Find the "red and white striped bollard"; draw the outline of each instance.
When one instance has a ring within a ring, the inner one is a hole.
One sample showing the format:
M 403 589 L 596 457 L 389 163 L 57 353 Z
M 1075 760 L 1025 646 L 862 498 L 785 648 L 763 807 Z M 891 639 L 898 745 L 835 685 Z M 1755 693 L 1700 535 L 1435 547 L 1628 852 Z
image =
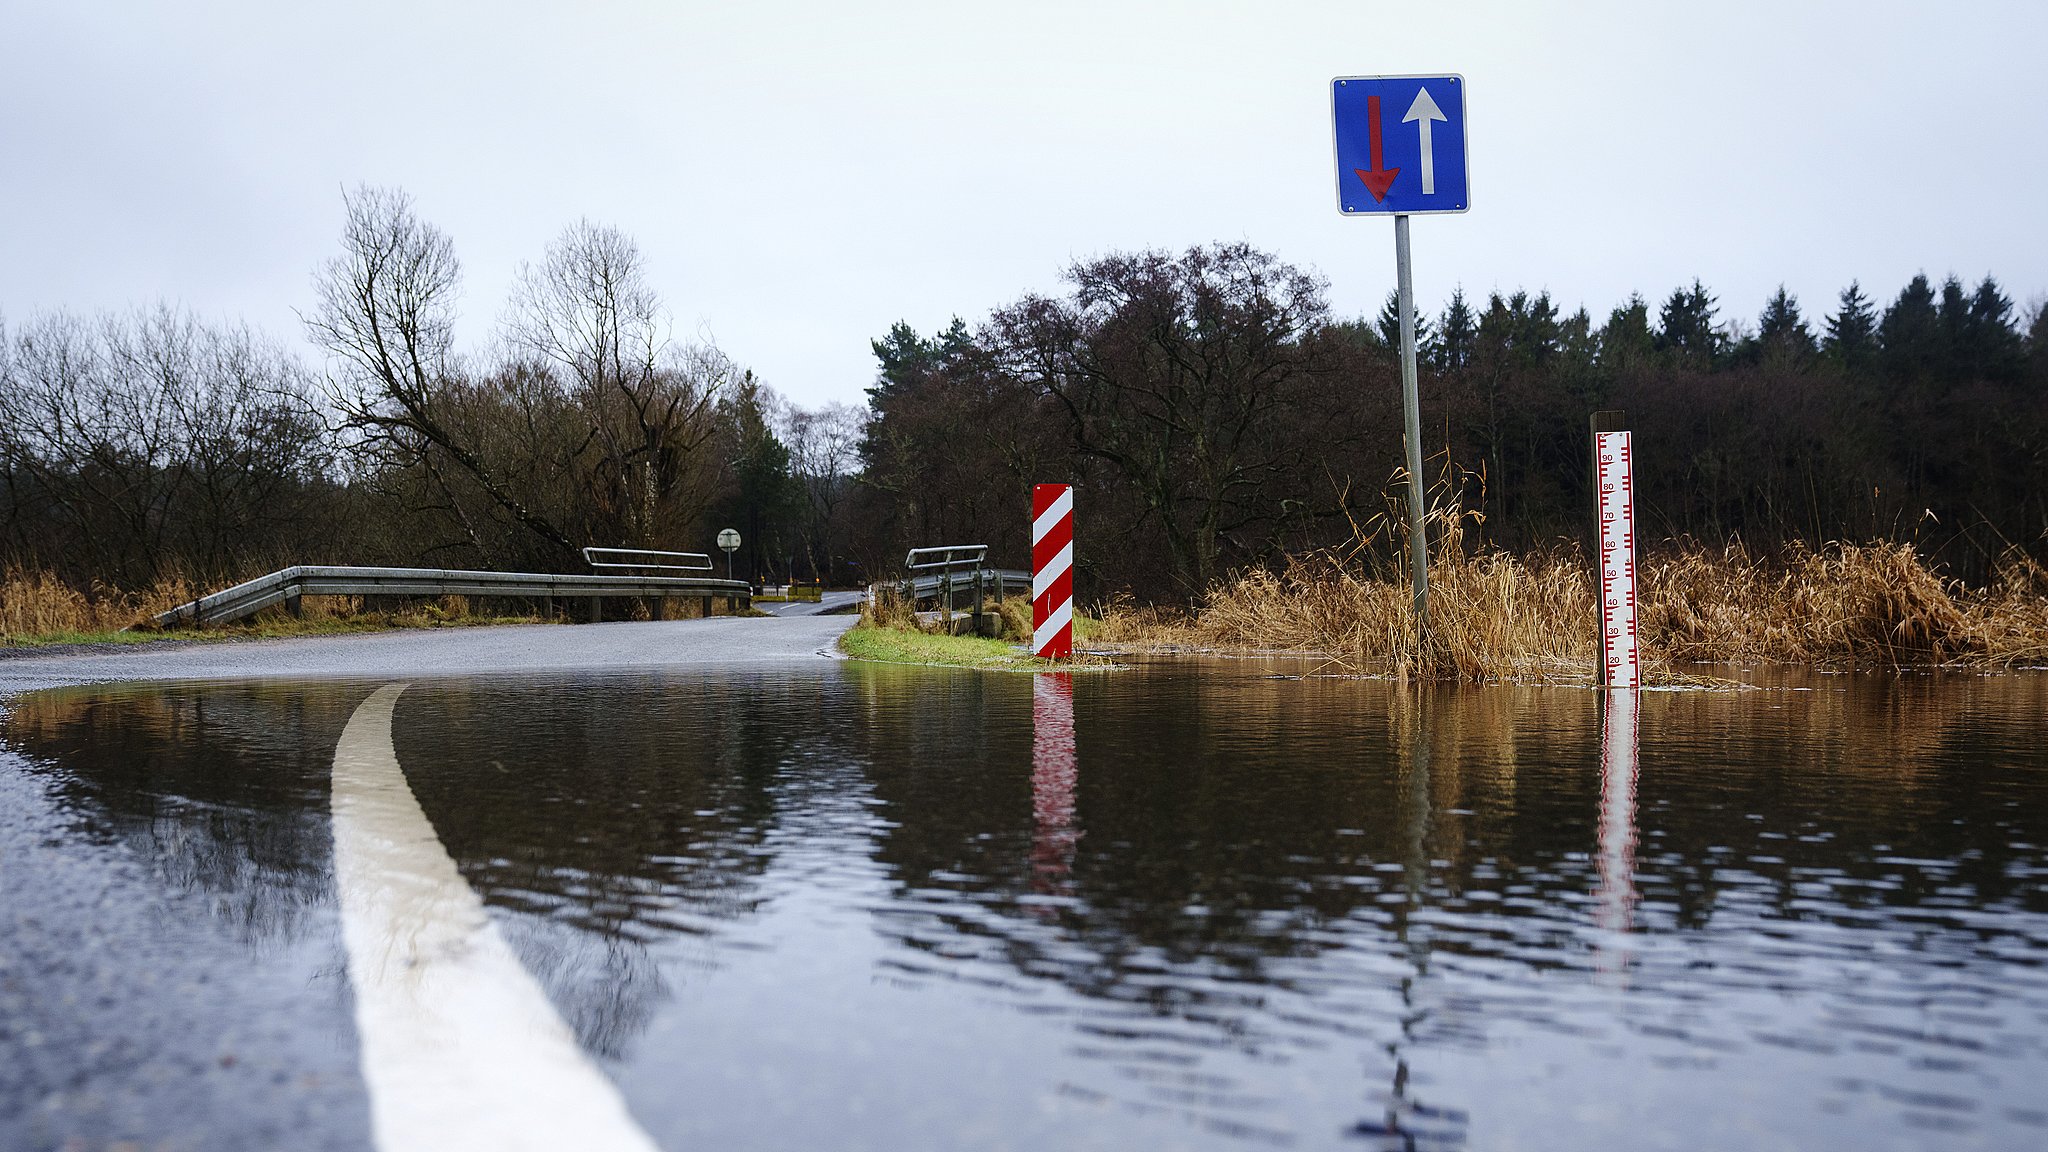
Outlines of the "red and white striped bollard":
M 1034 655 L 1047 659 L 1060 659 L 1072 656 L 1073 486 L 1063 484 L 1039 484 L 1034 486 L 1032 535 Z

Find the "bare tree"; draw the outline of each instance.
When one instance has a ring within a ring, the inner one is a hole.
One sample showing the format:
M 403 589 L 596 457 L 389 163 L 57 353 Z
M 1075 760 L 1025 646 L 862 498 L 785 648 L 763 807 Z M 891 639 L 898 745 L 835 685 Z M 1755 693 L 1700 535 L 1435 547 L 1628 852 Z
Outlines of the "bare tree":
M 842 403 L 829 403 L 815 410 L 784 403 L 778 409 L 779 434 L 790 452 L 790 471 L 808 496 L 810 517 L 802 530 L 803 547 L 814 577 L 829 573 L 833 567 L 833 536 L 839 521 L 839 509 L 859 465 L 859 451 L 866 420 L 864 411 Z
M 577 550 L 568 532 L 511 491 L 473 441 L 459 434 L 451 409 L 464 384 L 454 353 L 454 325 L 461 270 L 447 235 L 417 216 L 410 197 L 401 191 L 363 187 L 344 194 L 346 213 L 342 254 L 326 263 L 315 276 L 319 304 L 306 323 L 310 336 L 343 366 L 333 397 L 347 429 L 357 435 L 357 447 L 389 456 L 396 462 L 425 465 L 438 452 L 463 473 L 496 505 L 561 552 L 565 560 Z
M 40 316 L 0 341 L 0 468 L 5 472 L 13 557 L 136 588 L 177 573 L 207 580 L 236 574 L 290 552 L 303 539 L 304 496 L 329 481 L 322 432 L 306 371 L 289 353 L 240 326 L 215 327 L 161 305 L 151 310 L 86 319 L 63 313 Z
M 669 340 L 669 321 L 658 295 L 647 282 L 643 258 L 635 242 L 620 230 L 583 220 L 567 228 L 548 248 L 541 263 L 522 267 L 502 328 L 511 347 L 555 374 L 581 413 L 587 432 L 581 494 L 589 503 L 591 527 L 615 542 L 648 544 L 676 541 L 703 511 L 715 471 L 704 450 L 716 430 L 714 404 L 733 379 L 733 365 L 712 347 L 681 347 Z
M 1254 551 L 1240 529 L 1264 530 L 1279 499 L 1266 489 L 1315 451 L 1312 443 L 1281 435 L 1290 408 L 1306 400 L 1301 385 L 1328 374 L 1316 337 L 1329 321 L 1321 280 L 1241 243 L 1191 249 L 1178 257 L 1156 250 L 1075 264 L 1065 275 L 1074 291 L 1062 299 L 1031 296 L 995 313 L 981 338 L 1005 373 L 1058 403 L 1069 416 L 1077 455 L 1107 464 L 1135 493 L 1164 534 L 1174 573 L 1188 596 L 1210 587 L 1226 547 L 1241 557 Z

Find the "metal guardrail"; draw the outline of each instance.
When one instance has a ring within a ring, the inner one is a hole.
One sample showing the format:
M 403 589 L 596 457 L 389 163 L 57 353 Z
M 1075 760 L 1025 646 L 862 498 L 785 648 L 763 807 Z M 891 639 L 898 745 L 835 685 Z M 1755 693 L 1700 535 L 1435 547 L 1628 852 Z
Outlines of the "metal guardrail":
M 976 561 L 985 556 L 985 549 L 974 545 L 968 549 L 915 549 L 905 563 L 914 570 L 910 579 L 896 582 L 894 587 L 909 598 L 914 609 L 918 601 L 928 598 L 936 600 L 940 620 L 949 630 L 954 624 L 953 613 L 962 606 L 958 603 L 961 593 L 971 593 L 970 614 L 966 619 L 968 626 L 979 634 L 992 635 L 985 613 L 987 595 L 992 592 L 999 603 L 1015 591 L 1029 593 L 1032 578 L 1027 572 L 978 566 L 964 571 L 952 566 L 957 560 L 917 562 L 918 553 L 970 553 Z M 918 566 L 939 567 L 940 571 L 915 575 Z
M 1028 572 L 986 567 L 987 546 L 982 544 L 912 548 L 906 555 L 904 565 L 911 577 L 893 585 L 915 602 L 929 597 L 938 599 L 941 615 L 949 619 L 961 592 L 972 592 L 973 611 L 977 617 L 982 613 L 987 593 L 992 590 L 998 601 L 1004 600 L 1012 586 L 1029 590 L 1031 578 Z
M 586 547 L 581 551 L 585 561 L 594 569 L 629 569 L 679 571 L 713 571 L 714 566 L 709 554 L 606 547 Z M 596 556 L 610 556 L 661 558 L 646 560 L 600 561 Z M 701 563 L 662 563 L 663 559 L 701 561 Z
M 186 622 L 202 625 L 238 620 L 277 603 L 293 603 L 304 595 L 377 595 L 400 596 L 470 595 L 534 598 L 590 598 L 596 612 L 603 597 L 702 598 L 707 602 L 725 596 L 735 610 L 751 605 L 752 591 L 746 582 L 705 577 L 545 574 L 426 569 L 332 566 L 293 566 L 178 606 L 153 618 L 160 627 Z
M 972 545 L 913 548 L 906 554 L 905 569 L 912 572 L 936 569 L 950 570 L 957 564 L 965 564 L 978 567 L 986 563 L 987 545 Z
M 952 575 L 954 588 L 958 591 L 970 590 L 978 574 L 987 588 L 994 590 L 998 599 L 1009 593 L 1020 590 L 1028 590 L 1031 583 L 1031 573 L 1022 570 L 979 568 L 953 571 Z M 945 581 L 945 574 L 934 574 L 896 582 L 897 587 L 906 588 L 917 598 L 935 597 L 942 593 Z

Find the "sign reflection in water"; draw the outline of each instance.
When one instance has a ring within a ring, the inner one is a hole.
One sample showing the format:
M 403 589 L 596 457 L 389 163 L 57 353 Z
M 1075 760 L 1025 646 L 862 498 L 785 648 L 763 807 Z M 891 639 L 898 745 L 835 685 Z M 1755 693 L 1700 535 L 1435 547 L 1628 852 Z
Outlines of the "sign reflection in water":
M 1033 678 L 1033 765 L 1032 784 L 1034 819 L 1032 859 L 1035 889 L 1043 893 L 1065 892 L 1079 834 L 1074 825 L 1077 760 L 1071 675 L 1066 673 L 1040 673 Z

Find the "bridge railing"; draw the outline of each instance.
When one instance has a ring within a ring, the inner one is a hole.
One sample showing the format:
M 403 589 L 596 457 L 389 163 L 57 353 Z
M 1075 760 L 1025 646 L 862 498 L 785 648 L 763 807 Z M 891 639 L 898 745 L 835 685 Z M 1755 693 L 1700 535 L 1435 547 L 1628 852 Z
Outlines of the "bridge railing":
M 942 618 L 949 622 L 962 594 L 971 592 L 974 620 L 981 620 L 990 591 L 999 603 L 1015 590 L 1029 590 L 1030 573 L 1019 570 L 990 568 L 986 565 L 987 545 L 975 544 L 925 547 L 910 549 L 903 564 L 910 577 L 889 585 L 915 603 L 928 599 L 935 600 Z
M 197 599 L 155 616 L 154 621 L 159 627 L 190 623 L 202 626 L 242 619 L 281 602 L 296 612 L 300 598 L 309 595 L 379 596 L 497 596 L 551 601 L 558 598 L 587 599 L 592 619 L 600 618 L 605 597 L 653 599 L 658 617 L 667 598 L 702 599 L 707 616 L 715 598 L 724 597 L 734 612 L 751 606 L 752 592 L 747 582 L 682 575 L 635 576 L 608 573 L 585 575 L 345 566 L 292 566 Z
M 714 566 L 709 554 L 608 547 L 586 547 L 581 551 L 585 560 L 594 570 L 625 569 L 668 571 L 713 571 Z

